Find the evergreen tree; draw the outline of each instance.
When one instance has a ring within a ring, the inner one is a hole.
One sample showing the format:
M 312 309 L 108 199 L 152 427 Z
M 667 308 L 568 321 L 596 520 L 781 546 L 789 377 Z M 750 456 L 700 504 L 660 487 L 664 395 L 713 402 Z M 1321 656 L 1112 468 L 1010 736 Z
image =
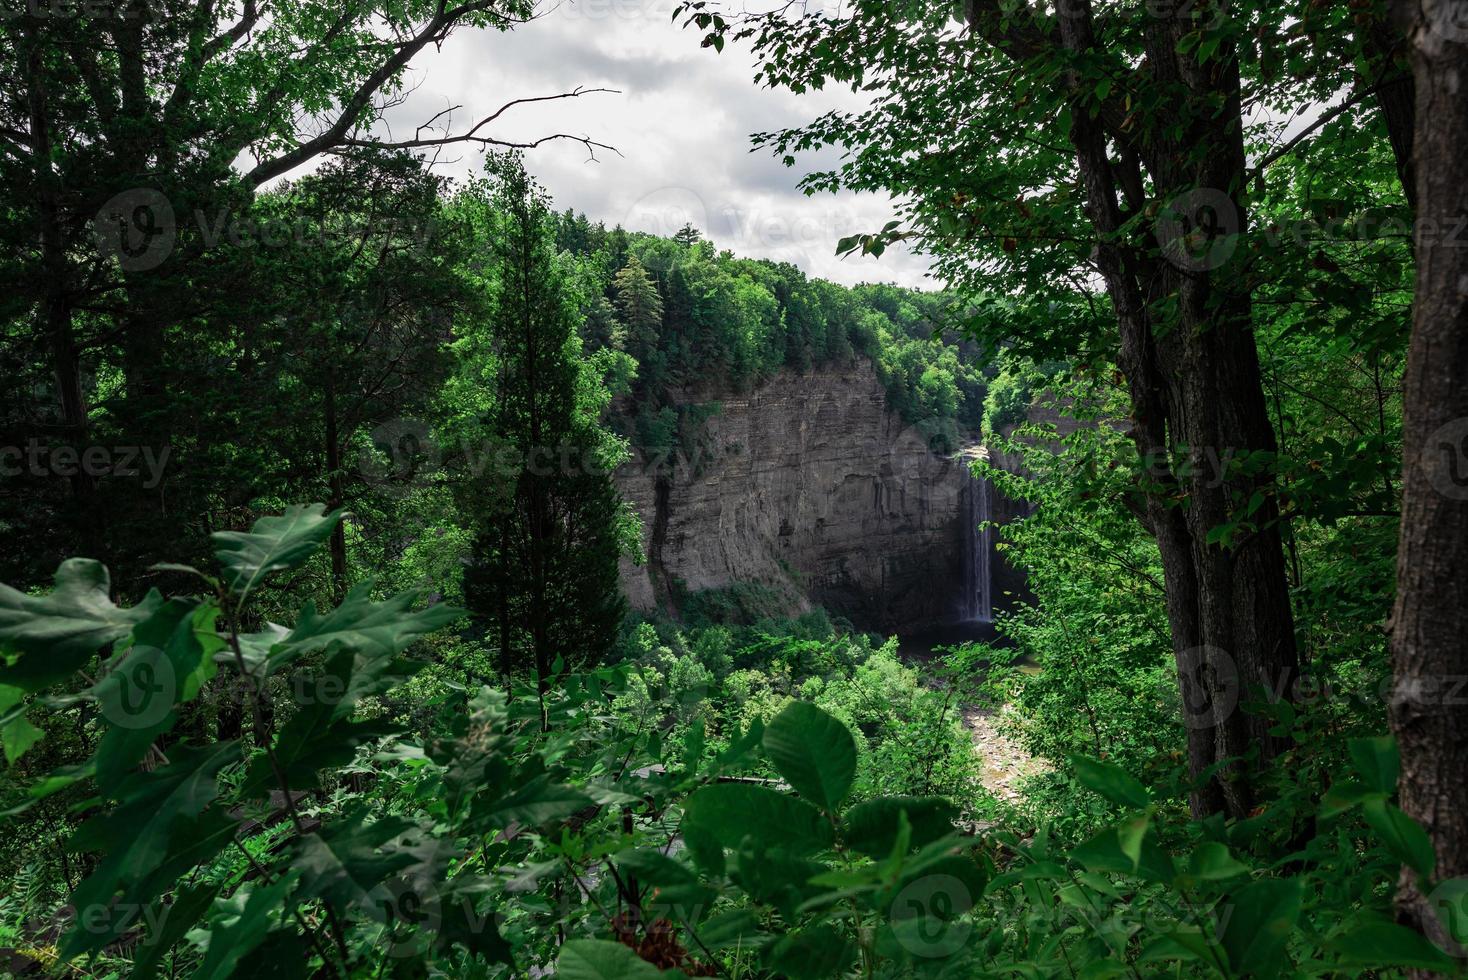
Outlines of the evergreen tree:
M 638 259 L 633 255 L 615 277 L 614 284 L 625 331 L 624 349 L 644 364 L 648 355 L 658 347 L 662 318 L 662 301 L 657 288 Z
M 502 670 L 510 673 L 528 658 L 543 694 L 559 657 L 570 663 L 599 659 L 616 633 L 625 607 L 617 585 L 622 506 L 609 476 L 619 448 L 598 425 L 599 400 L 591 366 L 582 360 L 576 297 L 555 254 L 548 203 L 513 156 L 494 163 L 499 185 L 492 204 L 490 247 L 499 279 L 495 302 L 485 327 L 498 369 L 497 386 L 486 433 L 513 463 L 509 468 L 492 467 L 477 477 L 482 522 L 465 577 L 465 601 L 490 632 L 497 632 Z

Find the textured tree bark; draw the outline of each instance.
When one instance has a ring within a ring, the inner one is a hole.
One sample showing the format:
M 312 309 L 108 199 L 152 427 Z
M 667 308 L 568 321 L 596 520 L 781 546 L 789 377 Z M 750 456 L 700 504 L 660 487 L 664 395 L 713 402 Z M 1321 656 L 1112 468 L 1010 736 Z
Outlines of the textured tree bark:
M 1405 40 L 1389 21 L 1373 16 L 1361 33 L 1361 41 L 1364 58 L 1362 68 L 1365 82 L 1374 92 L 1374 97 L 1386 128 L 1398 174 L 1408 204 L 1415 208 L 1417 202 L 1416 173 L 1413 158 L 1416 91 L 1411 69 L 1400 66 L 1399 60 L 1405 53 Z
M 1390 626 L 1395 681 L 1390 720 L 1401 751 L 1401 808 L 1426 828 L 1435 848 L 1437 881 L 1468 874 L 1468 706 L 1455 690 L 1468 674 L 1468 21 L 1452 19 L 1454 5 L 1442 0 L 1406 0 L 1397 7 L 1409 41 L 1417 96 L 1414 158 L 1417 164 L 1418 221 L 1415 234 L 1417 269 L 1412 332 L 1404 385 L 1403 498 L 1397 569 L 1397 595 Z M 1452 937 L 1413 875 L 1404 869 L 1398 895 L 1399 916 L 1447 949 L 1465 937 Z
M 1222 761 L 1246 756 L 1265 764 L 1283 751 L 1286 742 L 1270 734 L 1268 719 L 1239 711 L 1238 704 L 1256 684 L 1275 696 L 1293 696 L 1298 660 L 1272 476 L 1229 469 L 1233 457 L 1276 451 L 1251 324 L 1251 297 L 1226 265 L 1247 220 L 1242 198 L 1246 177 L 1238 63 L 1232 55 L 1202 66 L 1177 53 L 1183 22 L 1157 20 L 1148 31 L 1149 83 L 1163 90 L 1188 93 L 1175 118 L 1188 121 L 1179 138 L 1155 132 L 1113 161 L 1108 140 L 1126 143 L 1079 97 L 1072 111 L 1072 134 L 1090 218 L 1100 238 L 1095 257 L 1117 314 L 1120 343 L 1117 362 L 1127 380 L 1132 406 L 1132 435 L 1145 471 L 1146 521 L 1158 544 L 1164 570 L 1169 621 L 1187 732 L 1190 769 L 1196 778 L 1213 771 L 1190 801 L 1195 815 L 1223 812 L 1241 818 L 1254 806 L 1248 766 L 1215 769 Z M 1165 215 L 1149 248 L 1117 239 L 1125 220 L 1118 191 L 1143 185 L 1139 168 L 1145 165 L 1161 205 L 1221 225 L 1206 256 L 1191 256 L 1181 234 L 1164 234 Z M 1062 47 L 1078 54 L 1096 49 L 1088 2 L 1077 0 L 1058 24 Z M 1258 498 L 1252 529 L 1234 546 L 1209 541 L 1209 532 L 1230 520 L 1250 498 Z

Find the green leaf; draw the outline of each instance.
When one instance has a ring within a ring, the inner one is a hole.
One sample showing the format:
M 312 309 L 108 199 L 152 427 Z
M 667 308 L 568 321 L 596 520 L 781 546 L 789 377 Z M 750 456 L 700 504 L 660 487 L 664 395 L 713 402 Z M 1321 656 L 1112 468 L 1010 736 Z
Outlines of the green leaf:
M 1388 735 L 1372 738 L 1356 738 L 1349 740 L 1348 747 L 1357 771 L 1365 784 L 1380 793 L 1391 794 L 1395 792 L 1400 769 L 1399 751 L 1394 736 Z
M 229 899 L 216 901 L 214 913 L 201 931 L 201 938 L 207 939 L 207 951 L 203 962 L 192 975 L 192 980 L 225 980 L 233 975 L 239 962 L 264 941 L 270 930 L 289 917 L 289 911 L 295 902 L 287 903 L 287 896 L 294 885 L 297 871 L 287 870 L 275 883 L 246 882 Z
M 219 610 L 211 604 L 203 605 L 192 599 L 171 599 L 133 629 L 133 644 L 106 664 L 107 671 L 89 691 L 97 701 L 107 726 L 96 753 L 98 786 L 106 794 L 146 755 L 158 736 L 172 728 L 177 718 L 176 705 L 193 700 L 217 668 L 212 657 L 225 643 L 211 628 Z
M 1387 967 L 1415 968 L 1447 974 L 1455 973 L 1457 962 L 1416 931 L 1383 919 L 1370 919 L 1354 923 L 1339 936 L 1327 942 L 1326 947 L 1340 956 L 1342 965 L 1355 966 L 1377 970 Z
M 829 812 L 835 813 L 848 794 L 854 780 L 857 762 L 856 747 L 850 731 L 841 722 L 813 704 L 797 701 L 787 706 L 766 728 L 763 740 L 764 749 L 775 767 L 797 793 Z
M 621 943 L 592 939 L 574 939 L 564 944 L 557 960 L 557 977 L 561 980 L 657 980 L 665 975 L 658 968 L 637 956 L 635 952 Z
M 125 924 L 108 914 L 120 892 L 124 899 L 116 906 L 140 908 L 174 883 L 170 877 L 212 857 L 227 844 L 237 823 L 216 808 L 205 810 L 219 793 L 218 771 L 239 759 L 239 743 L 225 742 L 198 748 L 177 745 L 169 750 L 169 764 L 149 773 L 134 773 L 113 791 L 119 805 L 88 820 L 75 831 L 69 846 L 78 850 L 100 851 L 105 855 L 92 874 L 73 890 L 71 901 L 78 914 L 73 927 L 61 943 L 62 959 L 102 948 Z
M 1364 784 L 1348 780 L 1341 780 L 1332 784 L 1323 797 L 1319 811 L 1320 818 L 1325 819 L 1338 815 L 1370 799 L 1385 799 L 1386 795 Z
M 736 847 L 747 835 L 755 835 L 772 846 L 784 846 L 796 853 L 806 854 L 830 848 L 833 837 L 831 827 L 816 808 L 805 802 L 762 786 L 739 783 L 722 783 L 703 787 L 691 796 L 685 805 L 684 825 L 728 848 Z
M 327 515 L 323 504 L 290 505 L 283 515 L 260 518 L 249 532 L 221 531 L 211 535 L 216 557 L 223 569 L 223 581 L 242 603 L 252 591 L 271 574 L 295 568 L 309 558 L 329 537 L 345 513 L 339 509 Z
M 1193 879 L 1201 881 L 1224 880 L 1249 873 L 1250 868 L 1235 859 L 1227 846 L 1217 842 L 1206 842 L 1199 845 L 1189 857 L 1186 874 Z
M 44 733 L 28 721 L 24 710 L 20 708 L 25 693 L 20 688 L 7 685 L 0 686 L 0 719 L 0 745 L 2 745 L 7 765 L 11 764 L 44 737 Z
M 549 774 L 541 773 L 505 797 L 474 811 L 475 818 L 484 820 L 495 827 L 505 828 L 514 823 L 537 826 L 556 820 L 564 819 L 581 810 L 594 805 L 594 800 L 580 791 L 553 781 Z
M 15 662 L 0 666 L 0 683 L 30 693 L 69 678 L 104 647 L 127 635 L 135 624 L 150 616 L 164 601 L 154 590 L 139 605 L 127 609 L 116 606 L 110 599 L 110 579 L 105 566 L 93 560 L 74 558 L 62 562 L 54 576 L 55 587 L 47 596 L 30 596 L 0 584 L 0 652 L 20 655 Z
M 901 797 L 881 797 L 860 803 L 847 813 L 843 822 L 842 835 L 845 842 L 852 849 L 878 860 L 889 855 L 897 837 L 900 814 L 905 813 L 911 826 L 911 846 L 921 847 L 952 833 L 957 810 L 947 801 L 937 798 Z
M 395 817 L 385 817 L 367 823 L 367 808 L 360 806 L 332 823 L 327 830 L 302 836 L 294 850 L 291 866 L 303 872 L 300 899 L 321 898 L 339 907 L 351 904 L 375 910 L 374 896 L 382 883 L 415 862 L 415 856 L 402 846 L 392 846 L 399 837 L 414 829 L 413 825 Z
M 270 648 L 268 670 L 273 672 L 303 655 L 337 646 L 372 659 L 390 657 L 402 652 L 423 636 L 454 622 L 464 614 L 462 610 L 443 604 L 435 604 L 416 611 L 412 608 L 418 599 L 417 593 L 407 592 L 381 602 L 371 600 L 373 582 L 367 581 L 354 586 L 340 605 L 323 616 L 318 613 L 313 601 L 306 604 L 295 627 Z
M 1397 807 L 1380 798 L 1367 800 L 1363 805 L 1363 813 L 1368 823 L 1394 857 L 1423 876 L 1430 876 L 1435 868 L 1436 858 L 1431 840 L 1420 825 Z
M 842 975 L 854 952 L 850 943 L 831 925 L 819 925 L 785 937 L 775 944 L 770 951 L 768 963 L 772 969 L 795 980 L 824 980 Z
M 1231 966 L 1239 973 L 1251 973 L 1263 979 L 1277 976 L 1286 965 L 1286 944 L 1300 914 L 1303 902 L 1303 885 L 1299 878 L 1257 880 L 1234 892 L 1220 908 L 1223 913 L 1219 926 L 1220 940 Z
M 210 907 L 222 886 L 221 882 L 183 888 L 170 906 L 155 903 L 150 907 L 152 911 L 144 919 L 150 923 L 147 935 L 133 950 L 132 970 L 128 980 L 151 980 L 157 975 L 165 954 L 182 939 L 187 932 Z
M 1070 758 L 1077 777 L 1081 784 L 1117 804 L 1133 808 L 1144 808 L 1150 804 L 1150 796 L 1140 782 L 1116 765 L 1073 754 Z
M 1136 871 L 1138 860 L 1123 850 L 1117 827 L 1108 827 L 1073 849 L 1068 856 L 1091 872 L 1130 874 Z
M 697 884 L 698 880 L 694 872 L 661 851 L 653 848 L 637 848 L 620 851 L 612 858 L 618 868 L 636 875 L 644 883 L 661 887 L 684 884 Z
M 824 889 L 811 881 L 827 870 L 825 865 L 805 857 L 791 854 L 785 849 L 768 847 L 755 838 L 749 837 L 735 854 L 729 873 L 731 879 L 757 903 L 775 908 L 789 921 L 794 921 L 802 903 L 819 895 Z

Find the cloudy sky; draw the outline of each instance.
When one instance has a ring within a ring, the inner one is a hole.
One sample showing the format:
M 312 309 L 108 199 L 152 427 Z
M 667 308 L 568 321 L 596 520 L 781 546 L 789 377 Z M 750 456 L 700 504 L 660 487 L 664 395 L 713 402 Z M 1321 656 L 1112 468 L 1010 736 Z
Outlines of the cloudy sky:
M 891 281 L 913 286 L 925 285 L 926 261 L 897 249 L 879 259 L 835 257 L 835 242 L 844 235 L 877 229 L 894 215 L 887 199 L 872 195 L 802 195 L 795 187 L 800 176 L 835 159 L 812 157 L 789 169 L 767 151 L 751 152 L 749 134 L 802 123 L 831 108 L 857 108 L 860 98 L 846 91 L 797 95 L 755 87 L 753 58 L 731 44 L 720 54 L 699 47 L 700 33 L 671 23 L 672 0 L 577 0 L 546 8 L 543 18 L 508 33 L 460 31 L 438 53 L 428 52 L 415 61 L 412 97 L 388 116 L 398 138 L 411 137 L 414 126 L 454 105 L 454 130 L 460 132 L 511 99 L 549 95 L 579 87 L 609 87 L 619 92 L 515 107 L 494 124 L 494 136 L 526 140 L 562 131 L 615 146 L 620 154 L 600 150 L 592 163 L 583 147 L 567 140 L 533 150 L 528 163 L 561 208 L 569 206 L 609 225 L 670 235 L 689 220 L 718 245 L 745 256 L 791 261 L 812 275 L 844 283 Z M 443 153 L 442 170 L 459 176 L 480 166 L 479 150 L 458 146 Z

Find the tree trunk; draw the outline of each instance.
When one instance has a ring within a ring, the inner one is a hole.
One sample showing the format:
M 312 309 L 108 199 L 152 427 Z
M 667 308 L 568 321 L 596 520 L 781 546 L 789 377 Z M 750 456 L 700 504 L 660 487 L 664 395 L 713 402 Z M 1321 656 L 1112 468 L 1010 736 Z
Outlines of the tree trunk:
M 1196 778 L 1214 770 L 1190 801 L 1197 817 L 1219 811 L 1241 818 L 1254 806 L 1247 767 L 1215 768 L 1224 760 L 1256 754 L 1265 764 L 1285 748 L 1269 731 L 1269 720 L 1238 711 L 1241 696 L 1256 684 L 1284 697 L 1293 695 L 1298 662 L 1272 476 L 1229 471 L 1228 460 L 1245 454 L 1276 451 L 1251 324 L 1250 296 L 1225 265 L 1247 218 L 1241 201 L 1245 169 L 1237 60 L 1231 57 L 1201 68 L 1177 52 L 1181 23 L 1155 23 L 1150 30 L 1148 58 L 1157 86 L 1192 93 L 1176 116 L 1189 122 L 1180 140 L 1160 135 L 1113 160 L 1103 123 L 1079 95 L 1072 109 L 1072 131 L 1089 217 L 1098 234 L 1096 260 L 1118 318 L 1118 364 L 1127 379 L 1132 409 L 1132 433 L 1145 474 L 1146 522 L 1157 541 L 1164 570 L 1168 616 L 1186 724 L 1190 770 Z M 1222 224 L 1204 257 L 1179 248 L 1187 234 L 1165 234 L 1166 214 L 1157 221 L 1158 240 L 1143 247 L 1117 239 L 1124 222 L 1119 192 L 1142 187 L 1143 163 L 1163 206 Z M 1069 17 L 1059 18 L 1061 45 L 1080 54 L 1096 47 L 1088 2 L 1076 0 Z M 1252 528 L 1233 544 L 1210 541 L 1210 532 L 1233 519 L 1242 502 L 1259 497 Z M 1224 95 L 1222 111 L 1209 110 L 1210 99 Z M 1158 316 L 1165 303 L 1176 309 L 1171 316 Z M 1077 92 L 1086 88 L 1078 75 L 1071 80 Z
M 1381 113 L 1401 185 L 1409 206 L 1416 208 L 1417 194 L 1415 167 L 1413 162 L 1416 94 L 1412 71 L 1399 65 L 1398 60 L 1405 52 L 1404 39 L 1389 21 L 1373 16 L 1362 32 L 1361 39 L 1364 61 L 1362 68 L 1364 84 L 1374 91 L 1374 99 Z
M 1417 118 L 1431 123 L 1417 127 L 1415 137 L 1418 213 L 1415 241 L 1417 267 L 1412 334 L 1404 383 L 1403 496 L 1391 641 L 1395 681 L 1390 720 L 1401 751 L 1401 808 L 1427 828 L 1436 852 L 1436 881 L 1468 875 L 1468 713 L 1456 689 L 1468 672 L 1468 462 L 1468 214 L 1468 23 L 1452 22 L 1453 4 L 1427 0 L 1399 6 L 1410 46 L 1417 96 Z M 1404 870 L 1398 897 L 1399 916 L 1448 950 L 1457 947 L 1412 873 Z
M 341 448 L 334 373 L 328 371 L 324 387 L 325 462 L 330 498 L 328 510 L 336 510 L 344 505 L 344 493 L 341 457 Z M 333 529 L 329 545 L 333 583 L 338 601 L 346 597 L 348 582 L 344 521 L 338 521 Z

